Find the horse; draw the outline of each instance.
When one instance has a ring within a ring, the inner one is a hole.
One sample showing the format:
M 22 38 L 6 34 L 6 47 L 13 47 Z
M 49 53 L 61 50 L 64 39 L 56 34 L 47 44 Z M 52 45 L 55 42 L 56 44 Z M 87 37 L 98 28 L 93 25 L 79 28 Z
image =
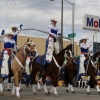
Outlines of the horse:
M 95 86 L 96 86 L 98 94 L 100 95 L 100 90 L 95 77 L 96 75 L 96 71 L 97 71 L 94 64 L 95 61 L 97 65 L 98 63 L 98 68 L 100 71 L 100 52 L 98 52 L 94 54 L 92 58 L 94 58 L 92 60 L 88 58 L 90 57 L 87 56 L 86 60 L 88 60 L 88 65 L 85 66 L 86 71 L 86 75 L 91 77 L 90 78 L 90 79 L 88 83 L 87 90 L 87 94 L 90 94 L 90 86 L 91 84 Z M 98 62 L 96 58 L 98 57 Z
M 84 80 L 85 84 L 87 82 L 88 83 L 87 86 L 87 93 L 89 96 L 90 92 L 90 86 L 91 84 L 95 86 L 96 86 L 98 93 L 99 94 L 100 94 L 100 90 L 97 84 L 97 82 L 95 78 L 96 73 L 96 69 L 94 65 L 95 60 L 97 63 L 96 59 L 98 56 L 99 59 L 98 60 L 99 66 L 98 64 L 99 71 L 100 69 L 100 56 L 99 58 L 100 53 L 100 52 L 98 52 L 94 54 L 92 58 L 94 59 L 90 59 L 90 55 L 84 55 L 86 56 L 85 63 L 88 62 L 87 65 L 84 66 L 86 71 L 86 75 L 87 76 L 82 77 Z M 65 69 L 66 67 L 65 72 L 65 82 L 68 82 L 68 79 L 73 80 L 73 77 L 74 77 L 78 74 L 77 73 L 73 75 L 73 73 L 75 73 L 75 70 L 78 69 L 74 67 L 74 69 L 72 70 L 70 70 L 73 66 L 70 66 L 70 63 L 69 66 L 71 67 L 69 67 L 66 65 Z M 71 73 L 73 76 L 72 79 L 70 76 Z M 72 85 L 71 87 L 72 89 L 71 90 L 73 91 Z M 68 93 L 69 88 L 69 86 L 67 91 Z M 69 74 L 68 70 L 69 71 L 71 72 Z M 84 78 L 85 77 L 85 80 Z
M 67 87 L 66 92 L 69 92 L 69 89 L 71 89 L 72 93 L 75 93 L 73 86 L 73 80 L 76 76 L 78 71 L 77 70 L 77 65 L 74 61 L 74 58 L 71 62 L 67 61 L 65 66 L 64 69 L 64 73 L 65 79 L 64 77 L 65 84 Z
M 22 76 L 23 71 L 24 73 L 25 66 L 24 68 L 27 57 L 27 55 L 28 55 L 32 52 L 33 52 L 35 48 L 34 49 L 33 42 L 31 41 L 29 41 L 29 38 L 26 43 L 20 48 L 19 52 L 15 55 L 13 54 L 14 57 L 12 61 L 11 67 L 14 77 L 14 81 L 15 79 L 14 85 L 12 91 L 12 97 L 15 97 L 15 91 L 16 89 L 16 93 L 17 99 L 20 99 L 19 86 L 19 81 L 20 83 Z
M 10 91 L 10 84 L 13 80 L 12 81 L 13 77 L 13 74 L 11 68 L 11 63 L 12 55 L 10 51 L 8 54 L 9 55 L 8 66 L 9 74 L 7 78 L 3 78 L 3 80 L 8 82 L 7 86 L 7 90 Z M 3 52 L 0 52 L 0 65 L 1 67 L 2 63 L 3 55 L 2 57 Z M 17 53 L 18 52 L 18 48 L 14 48 L 14 51 L 12 52 Z M 5 89 L 4 88 L 4 90 L 5 90 Z
M 39 59 L 39 58 L 43 60 L 44 56 L 43 55 L 41 56 L 36 57 L 32 63 L 32 69 L 31 78 L 31 82 L 34 95 L 35 93 L 36 95 L 35 85 L 34 87 L 36 73 L 39 71 L 41 72 L 41 69 L 43 69 L 42 72 L 42 77 L 44 88 L 45 94 L 49 94 L 50 93 L 54 90 L 55 97 L 56 96 L 58 96 L 57 89 L 56 90 L 58 79 L 58 78 L 62 64 L 63 64 L 64 60 L 65 50 L 67 54 L 70 55 L 70 52 L 68 50 L 70 49 L 67 47 L 63 49 L 57 54 L 54 54 L 53 57 L 52 61 L 50 65 L 45 65 L 44 68 L 42 67 L 41 63 L 39 63 L 38 64 L 37 59 Z M 49 72 L 49 73 L 51 77 L 52 82 L 54 86 L 49 92 L 48 92 L 45 82 L 47 72 Z

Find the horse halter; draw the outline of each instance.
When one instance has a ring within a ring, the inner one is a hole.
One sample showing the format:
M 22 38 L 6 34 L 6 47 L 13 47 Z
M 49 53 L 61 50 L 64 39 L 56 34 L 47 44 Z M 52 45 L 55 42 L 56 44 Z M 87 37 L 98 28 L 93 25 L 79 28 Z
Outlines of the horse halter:
M 25 55 L 27 55 L 26 50 L 27 48 L 30 52 L 31 50 L 28 45 L 35 46 L 37 46 L 33 43 L 35 42 L 27 42 L 25 46 L 24 45 L 24 50 L 23 51 Z
M 68 59 L 71 64 L 73 58 L 72 55 L 71 51 L 69 50 L 65 50 L 65 54 L 64 55 L 66 61 Z M 69 55 L 71 56 L 68 56 L 67 52 L 69 52 Z M 66 60 L 66 58 L 67 58 L 67 59 Z

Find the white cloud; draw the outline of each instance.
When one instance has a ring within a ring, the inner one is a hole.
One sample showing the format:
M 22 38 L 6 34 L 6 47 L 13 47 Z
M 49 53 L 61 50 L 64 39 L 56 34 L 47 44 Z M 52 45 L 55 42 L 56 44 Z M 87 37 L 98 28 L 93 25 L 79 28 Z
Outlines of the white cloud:
M 59 30 L 61 27 L 61 0 L 56 0 L 52 2 L 49 1 L 51 0 L 28 0 L 20 1 L 22 0 L 18 0 L 15 2 L 19 2 L 19 6 L 10 7 L 6 6 L 7 7 L 1 7 L 0 5 L 0 11 L 1 9 L 0 16 L 0 30 L 4 29 L 7 30 L 9 29 L 9 26 L 15 23 L 19 25 L 22 24 L 24 25 L 23 28 L 35 28 L 40 29 L 46 31 L 47 31 L 47 27 L 49 23 L 50 25 L 50 18 L 52 18 L 54 17 L 58 19 L 58 23 L 57 23 Z M 83 30 L 82 25 L 82 18 L 84 15 L 85 14 L 89 14 L 96 15 L 100 16 L 100 12 L 99 14 L 100 8 L 100 0 L 68 0 L 71 2 L 75 2 L 75 31 L 76 35 L 75 40 L 76 41 L 78 42 L 82 35 L 83 34 L 87 35 L 90 39 L 92 42 L 93 31 Z M 72 33 L 72 6 L 66 2 L 64 1 L 64 20 L 64 36 L 66 36 L 71 33 Z M 47 35 L 39 32 L 33 31 L 24 31 L 20 34 L 26 34 L 38 36 L 43 36 L 47 37 Z M 1 2 L 6 2 L 9 0 L 1 0 Z M 100 36 L 98 32 L 98 37 Z M 100 43 L 99 37 L 98 40 Z

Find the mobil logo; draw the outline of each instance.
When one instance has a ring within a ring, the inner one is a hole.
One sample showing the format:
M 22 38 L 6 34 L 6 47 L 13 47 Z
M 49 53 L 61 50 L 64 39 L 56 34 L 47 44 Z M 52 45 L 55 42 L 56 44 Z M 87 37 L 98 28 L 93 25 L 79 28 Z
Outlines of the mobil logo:
M 91 27 L 100 28 L 100 19 L 96 19 L 98 18 L 94 19 L 96 18 L 87 17 L 87 26 Z
M 100 16 L 90 15 L 89 14 L 85 14 L 82 21 L 82 25 L 83 29 L 88 30 L 96 31 L 100 31 Z

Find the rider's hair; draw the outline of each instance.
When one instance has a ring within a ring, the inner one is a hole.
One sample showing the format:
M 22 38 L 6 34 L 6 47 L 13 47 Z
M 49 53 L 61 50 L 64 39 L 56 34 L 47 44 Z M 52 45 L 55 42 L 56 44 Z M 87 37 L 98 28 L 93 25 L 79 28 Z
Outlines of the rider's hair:
M 80 44 L 84 41 L 82 40 L 79 41 L 79 47 L 80 45 Z

